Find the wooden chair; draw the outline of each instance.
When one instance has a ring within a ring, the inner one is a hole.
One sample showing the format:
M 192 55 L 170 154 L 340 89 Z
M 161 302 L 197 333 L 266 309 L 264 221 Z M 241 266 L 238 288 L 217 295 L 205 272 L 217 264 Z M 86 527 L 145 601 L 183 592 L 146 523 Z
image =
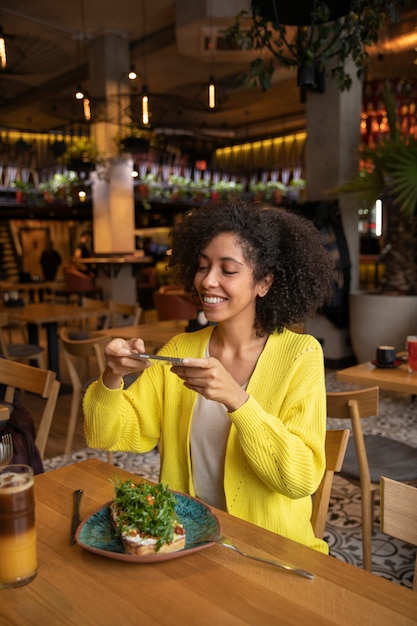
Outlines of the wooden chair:
M 311 520 L 315 536 L 319 538 L 323 538 L 327 517 L 334 473 L 341 470 L 343 461 L 348 443 L 350 431 L 347 429 L 342 430 L 327 430 L 325 443 L 326 469 L 318 489 L 314 495 L 312 514 Z
M 42 458 L 43 458 L 48 437 L 54 413 L 60 387 L 60 382 L 56 380 L 56 373 L 52 371 L 16 362 L 11 362 L 6 359 L 0 359 L 0 383 L 6 386 L 4 399 L 6 403 L 13 403 L 16 390 L 21 390 L 38 395 L 46 401 L 38 428 L 35 442 Z
M 63 355 L 71 381 L 73 391 L 72 396 L 65 447 L 65 455 L 69 455 L 71 451 L 75 428 L 83 394 L 89 383 L 84 378 L 82 374 L 84 362 L 91 357 L 95 357 L 97 362 L 98 372 L 102 373 L 105 367 L 104 349 L 111 339 L 111 337 L 101 335 L 98 333 L 86 339 L 75 340 L 70 338 L 68 333 L 68 329 L 64 327 L 60 331 L 60 339 L 63 350 Z M 111 459 L 111 453 L 109 453 L 109 462 Z
M 25 337 L 23 333 L 23 342 L 19 343 L 7 343 L 2 330 L 5 328 L 9 331 L 10 330 L 7 312 L 0 312 L 0 348 L 1 356 L 9 360 L 29 363 L 30 360 L 35 360 L 40 368 L 46 369 L 46 362 L 44 348 L 38 345 L 29 343 L 24 341 Z M 22 333 L 24 332 L 22 327 L 16 329 Z
M 196 304 L 193 303 L 182 296 L 177 294 L 172 294 L 168 292 L 162 293 L 158 291 L 154 293 L 154 301 L 159 321 L 172 320 L 194 320 L 196 317 L 199 309 Z
M 108 308 L 110 313 L 108 327 L 112 328 L 125 325 L 139 325 L 143 310 L 137 303 L 131 304 L 127 304 L 111 300 L 108 303 Z
M 380 481 L 381 511 L 380 526 L 381 532 L 388 534 L 410 544 L 417 546 L 417 488 L 391 479 L 386 477 L 381 476 Z M 413 584 L 413 590 L 417 592 L 417 558 L 416 558 L 414 571 Z
M 363 568 L 372 572 L 372 534 L 374 518 L 374 493 L 379 489 L 380 475 L 386 475 L 393 479 L 406 482 L 417 480 L 417 449 L 397 441 L 377 435 L 364 435 L 362 430 L 361 419 L 378 415 L 379 409 L 379 387 L 373 387 L 352 391 L 327 393 L 327 418 L 351 419 L 353 436 L 350 437 L 340 475 L 350 482 L 360 486 L 361 492 L 363 558 Z
M 108 302 L 107 302 L 86 296 L 82 296 L 81 301 L 81 306 L 86 309 L 97 310 L 98 313 L 96 318 L 88 318 L 83 321 L 83 328 L 85 331 L 101 329 L 102 328 L 109 328 L 111 315 Z

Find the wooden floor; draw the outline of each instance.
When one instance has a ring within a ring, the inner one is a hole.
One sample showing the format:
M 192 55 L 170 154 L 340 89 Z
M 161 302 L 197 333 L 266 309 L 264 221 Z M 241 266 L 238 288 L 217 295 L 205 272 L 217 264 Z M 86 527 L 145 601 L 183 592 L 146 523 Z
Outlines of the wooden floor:
M 52 424 L 45 451 L 44 457 L 45 459 L 64 454 L 65 441 L 69 414 L 72 394 L 72 390 L 70 380 L 64 360 L 61 355 L 60 361 L 61 387 Z M 43 409 L 43 400 L 29 393 L 25 393 L 21 398 L 22 403 L 31 411 L 35 421 L 35 427 L 39 422 L 40 416 Z M 76 451 L 86 447 L 83 431 L 83 421 L 82 412 L 80 407 L 74 438 L 72 451 Z M 98 376 L 99 372 L 94 359 L 91 359 L 90 365 L 89 378 L 94 379 Z M 154 311 L 146 311 L 145 316 L 145 321 L 149 322 L 156 319 L 156 315 Z M 46 345 L 45 338 L 41 337 L 40 344 Z

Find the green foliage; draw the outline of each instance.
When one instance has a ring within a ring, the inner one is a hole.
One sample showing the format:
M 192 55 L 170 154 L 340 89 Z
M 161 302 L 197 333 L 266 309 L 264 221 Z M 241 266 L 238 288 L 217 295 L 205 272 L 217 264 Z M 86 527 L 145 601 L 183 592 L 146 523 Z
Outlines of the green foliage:
M 332 21 L 329 7 L 324 0 L 316 0 L 315 11 L 311 16 L 311 23 L 307 26 L 299 26 L 294 37 L 294 28 L 286 26 L 279 21 L 280 9 L 278 0 L 273 0 L 269 5 L 270 15 L 263 15 L 262 2 L 258 7 L 256 1 L 251 3 L 251 8 L 247 11 L 242 11 L 236 16 L 234 24 L 226 32 L 226 36 L 231 46 L 246 50 L 266 50 L 272 53 L 272 58 L 265 59 L 265 55 L 252 62 L 250 69 L 245 75 L 245 82 L 252 86 L 256 85 L 266 90 L 270 87 L 275 63 L 284 67 L 310 67 L 325 68 L 332 59 L 333 66 L 329 73 L 341 91 L 350 89 L 353 80 L 344 67 L 348 59 L 352 58 L 359 78 L 363 77 L 368 57 L 366 47 L 376 43 L 382 26 L 388 21 L 398 21 L 399 6 L 407 5 L 409 0 L 352 0 L 349 13 Z
M 67 164 L 72 161 L 80 161 L 84 163 L 97 163 L 101 161 L 101 158 L 97 147 L 94 141 L 87 139 L 77 139 L 70 144 L 66 149 L 61 159 L 63 162 Z
M 415 214 L 417 203 L 417 141 L 414 137 L 401 135 L 395 111 L 394 99 L 390 90 L 385 88 L 384 98 L 389 126 L 389 137 L 373 148 L 367 147 L 363 148 L 362 156 L 368 164 L 368 170 L 360 172 L 353 180 L 340 187 L 338 191 L 345 194 L 356 195 L 364 208 L 372 208 L 379 197 L 388 194 L 393 198 L 401 213 L 411 215 Z

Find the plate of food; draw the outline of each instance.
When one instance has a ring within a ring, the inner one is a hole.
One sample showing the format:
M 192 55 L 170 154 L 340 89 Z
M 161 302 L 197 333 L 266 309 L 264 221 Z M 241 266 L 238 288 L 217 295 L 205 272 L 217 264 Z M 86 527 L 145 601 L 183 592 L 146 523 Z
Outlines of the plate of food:
M 76 534 L 76 541 L 84 549 L 109 558 L 130 562 L 143 563 L 151 563 L 183 557 L 213 545 L 210 537 L 218 536 L 221 532 L 219 521 L 208 505 L 191 496 L 170 490 L 164 484 L 151 485 L 147 483 L 134 483 L 129 479 L 123 482 L 115 480 L 115 498 L 98 509 L 81 522 Z

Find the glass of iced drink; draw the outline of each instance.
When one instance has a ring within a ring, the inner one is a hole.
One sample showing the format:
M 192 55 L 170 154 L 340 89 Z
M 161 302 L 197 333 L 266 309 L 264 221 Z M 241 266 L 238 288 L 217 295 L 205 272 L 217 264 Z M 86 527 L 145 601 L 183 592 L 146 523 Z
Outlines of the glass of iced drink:
M 34 506 L 34 477 L 32 468 L 25 465 L 8 465 L 0 469 L 0 589 L 18 587 L 26 584 L 33 580 L 37 572 L 37 554 Z

